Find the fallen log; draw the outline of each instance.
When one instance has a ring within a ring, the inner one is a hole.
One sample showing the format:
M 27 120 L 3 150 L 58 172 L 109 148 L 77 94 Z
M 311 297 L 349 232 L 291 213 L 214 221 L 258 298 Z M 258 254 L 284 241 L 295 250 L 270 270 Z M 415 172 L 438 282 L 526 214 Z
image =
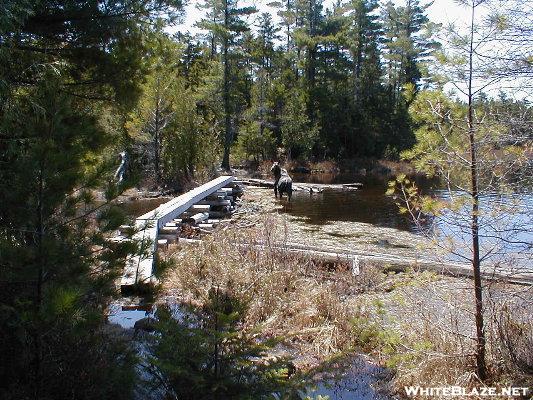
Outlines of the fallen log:
M 357 257 L 358 262 L 369 263 L 378 263 L 386 266 L 389 271 L 404 272 L 411 268 L 422 271 L 424 270 L 431 271 L 448 276 L 473 278 L 473 274 L 471 265 L 444 261 L 443 260 L 424 258 L 409 258 L 390 255 L 374 254 L 369 254 L 347 249 L 328 248 L 322 250 L 326 252 L 338 252 L 347 256 Z M 498 280 L 521 285 L 533 285 L 533 272 L 523 270 L 518 272 L 486 266 L 481 272 L 482 279 L 491 281 Z M 316 251 L 316 248 L 292 242 L 277 245 L 278 247 L 287 248 L 304 251 Z
M 189 217 L 184 218 L 183 221 L 185 223 L 190 223 L 197 224 L 208 219 L 210 215 L 210 213 L 206 212 L 200 212 L 202 213 L 198 213 Z
M 231 200 L 222 200 L 216 199 L 218 200 L 205 200 L 198 203 L 198 205 L 218 206 L 230 206 L 231 204 Z
M 161 228 L 160 227 L 159 232 L 161 234 L 175 234 L 179 233 L 180 228 L 176 226 L 165 226 Z
M 198 203 L 190 207 L 188 211 L 194 213 L 202 212 L 206 212 L 209 211 L 210 207 L 210 205 L 208 204 L 200 204 Z
M 293 182 L 293 191 L 308 191 L 311 193 L 317 192 L 321 192 L 324 190 L 335 190 L 354 191 L 363 186 L 363 183 L 336 184 L 323 184 L 313 183 L 297 182 Z M 248 185 L 253 186 L 267 188 L 274 188 L 274 182 L 272 181 L 257 179 L 250 179 L 246 180 L 242 180 L 241 182 Z
M 209 223 L 202 223 L 198 224 L 198 227 L 202 229 L 213 229 L 214 225 L 215 224 Z

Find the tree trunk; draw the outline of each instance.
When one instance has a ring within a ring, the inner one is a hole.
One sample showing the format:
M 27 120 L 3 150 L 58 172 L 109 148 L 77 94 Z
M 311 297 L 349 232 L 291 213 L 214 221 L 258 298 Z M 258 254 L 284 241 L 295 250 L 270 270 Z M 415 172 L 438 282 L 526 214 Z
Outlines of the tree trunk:
M 161 127 L 161 112 L 160 108 L 161 106 L 161 102 L 160 83 L 158 80 L 157 86 L 154 123 L 154 136 L 153 140 L 154 152 L 154 168 L 156 176 L 157 185 L 161 184 L 162 179 L 161 168 L 160 152 L 161 132 L 160 133 Z
M 474 276 L 476 313 L 475 311 L 476 323 L 477 342 L 476 351 L 476 360 L 478 377 L 482 381 L 486 379 L 485 348 L 485 339 L 483 315 L 482 290 L 480 271 L 479 227 L 478 222 L 479 200 L 479 191 L 478 187 L 475 132 L 473 117 L 473 94 L 472 90 L 473 72 L 473 57 L 474 51 L 473 47 L 475 2 L 473 0 L 471 8 L 471 24 L 470 39 L 469 62 L 468 91 L 468 127 L 470 151 L 471 193 L 472 200 L 471 223 L 472 245 L 473 256 L 472 263 Z
M 36 228 L 37 261 L 38 265 L 37 278 L 36 296 L 34 305 L 38 320 L 41 320 L 40 316 L 41 312 L 44 274 L 44 258 L 43 249 L 44 227 L 43 215 L 44 185 L 44 166 L 41 160 L 38 182 L 38 202 L 36 216 L 37 221 Z M 35 353 L 33 362 L 34 364 L 34 398 L 37 400 L 41 398 L 42 376 L 42 366 L 43 344 L 41 330 L 41 326 L 34 326 Z
M 223 97 L 225 120 L 224 152 L 221 167 L 226 170 L 230 170 L 230 162 L 229 158 L 230 154 L 230 149 L 233 137 L 232 132 L 230 109 L 229 81 L 230 77 L 228 54 L 229 40 L 227 31 L 226 30 L 223 42 L 223 62 L 224 66 L 223 75 Z M 224 0 L 224 27 L 227 29 L 229 25 L 229 13 L 227 0 Z

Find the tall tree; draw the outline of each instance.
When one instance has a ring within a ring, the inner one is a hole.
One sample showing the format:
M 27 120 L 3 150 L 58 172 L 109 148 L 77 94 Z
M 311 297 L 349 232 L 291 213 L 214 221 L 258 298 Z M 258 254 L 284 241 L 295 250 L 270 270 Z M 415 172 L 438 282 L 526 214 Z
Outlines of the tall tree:
M 114 281 L 127 254 L 136 250 L 133 243 L 111 243 L 108 235 L 123 222 L 123 215 L 114 207 L 108 207 L 109 202 L 123 187 L 112 184 L 114 140 L 104 119 L 105 114 L 118 113 L 135 103 L 144 71 L 146 48 L 141 35 L 150 33 L 161 15 L 167 14 L 170 20 L 179 17 L 181 4 L 178 0 L 147 3 L 143 1 L 115 1 L 97 5 L 84 1 L 26 2 L 9 1 L 3 4 L 0 20 L 0 150 L 0 186 L 2 207 L 0 211 L 0 280 L 2 288 L 2 312 L 0 318 L 1 352 L 9 361 L 0 367 L 0 398 L 124 398 L 130 395 L 133 371 L 129 353 L 117 347 L 116 340 L 104 331 L 104 307 L 114 291 Z M 110 375 L 127 390 L 121 392 L 108 380 Z M 99 204 L 95 204 L 94 194 L 99 192 Z
M 221 48 L 220 55 L 220 60 L 223 69 L 222 78 L 222 94 L 224 113 L 224 137 L 223 142 L 224 150 L 222 164 L 222 169 L 230 170 L 230 149 L 235 136 L 236 118 L 235 102 L 233 97 L 232 88 L 232 81 L 236 75 L 232 74 L 237 70 L 233 64 L 237 56 L 236 50 L 243 33 L 249 30 L 248 26 L 242 18 L 257 11 L 254 7 L 246 7 L 240 8 L 238 5 L 238 0 L 210 0 L 203 5 L 209 9 L 209 19 L 202 20 L 199 25 L 205 29 L 207 29 L 219 44 Z
M 446 82 L 452 84 L 461 95 L 461 100 L 452 101 L 441 92 L 422 92 L 411 106 L 413 118 L 419 125 L 417 132 L 418 144 L 406 156 L 414 161 L 418 168 L 443 179 L 450 191 L 451 199 L 459 198 L 459 203 L 451 201 L 451 205 L 445 205 L 446 211 L 436 210 L 439 216 L 450 223 L 461 226 L 461 232 L 458 236 L 467 244 L 468 252 L 456 251 L 458 255 L 471 263 L 474 279 L 474 300 L 476 335 L 476 348 L 475 353 L 477 374 L 480 380 L 487 380 L 489 371 L 487 367 L 483 293 L 483 285 L 481 279 L 481 264 L 502 255 L 501 249 L 506 247 L 506 253 L 518 254 L 519 258 L 513 258 L 511 267 L 517 267 L 521 252 L 527 252 L 532 242 L 523 236 L 524 227 L 509 220 L 501 221 L 501 215 L 516 211 L 521 214 L 530 214 L 522 203 L 505 204 L 495 199 L 508 195 L 517 189 L 516 182 L 528 184 L 521 171 L 530 163 L 527 153 L 532 140 L 523 131 L 524 124 L 530 117 L 530 107 L 503 101 L 489 100 L 483 91 L 491 89 L 492 85 L 513 79 L 527 81 L 528 75 L 523 69 L 514 67 L 524 61 L 522 49 L 515 53 L 508 51 L 509 45 L 504 38 L 511 25 L 502 23 L 503 14 L 492 14 L 489 18 L 480 16 L 490 10 L 491 0 L 469 0 L 460 2 L 468 12 L 468 25 L 464 27 L 451 26 L 445 31 L 446 39 L 445 53 L 439 56 L 439 69 Z M 504 258 L 496 261 L 503 265 L 510 262 Z M 522 117 L 517 116 L 516 109 L 522 109 Z M 499 58 L 503 54 L 507 54 L 504 59 Z
M 350 0 L 346 6 L 349 25 L 348 38 L 348 42 L 353 64 L 353 90 L 354 100 L 356 104 L 360 102 L 362 89 L 369 85 L 374 86 L 379 85 L 381 70 L 378 46 L 381 34 L 381 30 L 375 10 L 379 7 L 377 0 Z M 362 81 L 363 69 L 367 79 L 365 82 Z
M 397 7 L 390 1 L 385 5 L 382 18 L 385 31 L 385 58 L 387 62 L 387 81 L 390 93 L 394 101 L 400 101 L 400 92 L 407 83 L 417 86 L 421 78 L 420 62 L 434 50 L 436 44 L 421 33 L 429 21 L 425 13 L 431 2 L 422 6 L 418 0 L 406 0 L 404 6 Z

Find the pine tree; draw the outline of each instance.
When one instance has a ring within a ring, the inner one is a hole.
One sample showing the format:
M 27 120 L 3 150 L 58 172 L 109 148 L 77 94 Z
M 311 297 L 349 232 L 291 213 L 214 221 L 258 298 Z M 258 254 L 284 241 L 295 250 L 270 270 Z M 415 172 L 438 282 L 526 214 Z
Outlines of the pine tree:
M 110 238 L 119 225 L 125 222 L 124 214 L 111 202 L 131 182 L 127 180 L 117 187 L 112 174 L 116 166 L 116 142 L 121 140 L 106 123 L 120 121 L 120 116 L 136 101 L 145 68 L 146 41 L 142 40 L 144 34 L 150 35 L 160 13 L 166 13 L 171 21 L 180 16 L 180 1 L 163 1 L 151 4 L 136 0 L 129 2 L 116 1 L 97 6 L 92 3 L 73 1 L 45 2 L 7 2 L 0 6 L 0 173 L 0 297 L 0 348 L 3 358 L 0 368 L 0 397 L 8 399 L 31 398 L 129 398 L 133 384 L 133 356 L 120 340 L 106 330 L 104 309 L 116 291 L 114 282 L 121 272 L 126 257 L 138 250 L 134 242 L 113 242 Z
M 281 122 L 282 142 L 287 152 L 288 159 L 295 157 L 309 155 L 316 142 L 318 136 L 319 130 L 318 126 L 312 123 L 306 112 L 306 105 L 305 92 L 297 89 L 293 89 L 286 94 L 284 106 L 281 117 Z
M 209 298 L 203 307 L 182 306 L 182 312 L 176 317 L 169 308 L 162 308 L 158 310 L 157 334 L 148 339 L 148 356 L 144 362 L 145 370 L 152 376 L 158 379 L 151 379 L 162 392 L 175 398 L 200 399 L 268 399 L 275 398 L 286 399 L 296 392 L 297 384 L 288 380 L 287 371 L 288 360 L 281 358 L 266 359 L 266 352 L 276 344 L 276 340 L 261 340 L 257 332 L 244 332 L 239 329 L 246 306 L 229 294 L 217 289 L 210 289 Z
M 41 85 L 10 97 L 3 107 L 0 131 L 7 146 L 2 147 L 0 181 L 3 206 L 0 213 L 0 280 L 5 287 L 2 291 L 2 312 L 0 320 L 2 335 L 1 350 L 10 368 L 0 368 L 2 398 L 40 398 L 84 395 L 124 397 L 133 382 L 125 383 L 132 371 L 127 350 L 112 367 L 113 340 L 107 339 L 101 330 L 104 321 L 101 308 L 114 291 L 113 281 L 121 271 L 126 255 L 136 249 L 131 243 L 114 244 L 108 241 L 109 233 L 125 221 L 117 208 L 101 207 L 99 214 L 91 192 L 112 179 L 101 152 L 110 142 L 94 114 L 87 108 L 58 93 L 60 79 L 50 73 Z M 126 393 L 121 393 L 105 381 L 102 366 L 125 384 Z M 62 373 L 69 374 L 75 384 L 65 384 L 61 378 Z M 108 200 L 116 194 L 113 184 L 107 189 Z M 84 357 L 92 363 L 76 364 L 86 351 L 90 353 Z M 91 384 L 81 377 L 91 376 Z M 101 383 L 91 388 L 95 381 Z
M 357 105 L 361 100 L 361 93 L 363 89 L 371 90 L 377 86 L 379 86 L 381 71 L 378 46 L 381 34 L 381 30 L 375 10 L 379 7 L 377 0 L 352 0 L 346 5 L 349 24 L 348 37 L 348 43 L 352 57 L 353 69 L 353 90 L 354 100 Z M 363 82 L 363 74 L 365 79 Z
M 255 12 L 255 8 L 251 7 L 238 8 L 238 0 L 210 0 L 204 3 L 204 8 L 209 10 L 208 18 L 201 21 L 200 26 L 208 30 L 215 43 L 220 43 L 220 60 L 223 69 L 222 78 L 222 94 L 224 114 L 224 137 L 223 141 L 224 151 L 222 163 L 222 169 L 230 170 L 230 150 L 235 136 L 236 120 L 236 107 L 233 90 L 236 68 L 235 62 L 236 54 L 235 49 L 238 45 L 243 33 L 250 29 L 242 18 Z M 215 44 L 211 49 L 215 49 Z

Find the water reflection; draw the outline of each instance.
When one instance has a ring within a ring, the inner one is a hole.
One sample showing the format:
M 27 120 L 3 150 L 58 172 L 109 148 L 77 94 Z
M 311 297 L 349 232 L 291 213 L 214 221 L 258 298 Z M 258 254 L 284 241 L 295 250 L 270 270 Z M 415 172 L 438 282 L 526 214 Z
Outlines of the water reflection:
M 342 374 L 339 376 L 322 376 L 313 388 L 310 388 L 306 394 L 314 398 L 321 396 L 328 396 L 329 400 L 386 400 L 394 398 L 390 395 L 391 389 L 390 387 L 392 375 L 391 371 L 369 362 L 367 358 L 363 356 L 357 356 L 351 358 L 342 369 Z
M 446 212 L 436 218 L 429 218 L 423 222 L 422 226 L 418 226 L 405 215 L 400 214 L 397 206 L 392 198 L 385 195 L 387 188 L 387 179 L 366 178 L 348 174 L 319 174 L 295 175 L 294 180 L 298 182 L 321 183 L 344 183 L 363 182 L 363 187 L 356 191 L 329 190 L 314 195 L 304 191 L 294 192 L 292 203 L 282 202 L 284 212 L 300 218 L 310 225 L 321 225 L 338 221 L 359 222 L 368 223 L 376 226 L 393 228 L 420 234 L 424 232 L 436 234 L 448 254 L 450 260 L 463 262 L 471 257 L 471 223 L 470 218 L 471 206 L 464 194 L 458 192 L 452 193 L 445 190 L 440 190 L 437 182 L 424 179 L 416 179 L 417 186 L 426 194 L 445 200 L 450 200 L 450 196 L 464 200 L 464 206 L 452 212 Z M 481 196 L 479 221 L 482 256 L 492 264 L 499 263 L 520 267 L 532 268 L 533 224 L 533 194 L 525 192 L 502 195 L 492 194 Z
M 310 193 L 303 191 L 294 192 L 291 203 L 283 203 L 284 212 L 301 217 L 311 224 L 321 225 L 334 221 L 363 222 L 379 226 L 414 232 L 418 229 L 409 218 L 399 213 L 398 208 L 391 197 L 385 196 L 387 188 L 387 179 L 366 178 L 351 174 L 313 174 L 305 175 L 295 174 L 294 181 L 300 182 L 334 184 L 339 184 L 359 182 L 363 182 L 363 187 L 355 191 L 327 190 L 321 193 Z M 420 185 L 425 188 L 430 184 L 426 181 L 421 181 Z
M 124 202 L 119 204 L 119 207 L 123 209 L 126 214 L 131 217 L 136 218 L 148 212 L 153 210 L 162 204 L 167 202 L 172 198 L 168 197 L 157 197 L 159 198 L 138 199 Z

